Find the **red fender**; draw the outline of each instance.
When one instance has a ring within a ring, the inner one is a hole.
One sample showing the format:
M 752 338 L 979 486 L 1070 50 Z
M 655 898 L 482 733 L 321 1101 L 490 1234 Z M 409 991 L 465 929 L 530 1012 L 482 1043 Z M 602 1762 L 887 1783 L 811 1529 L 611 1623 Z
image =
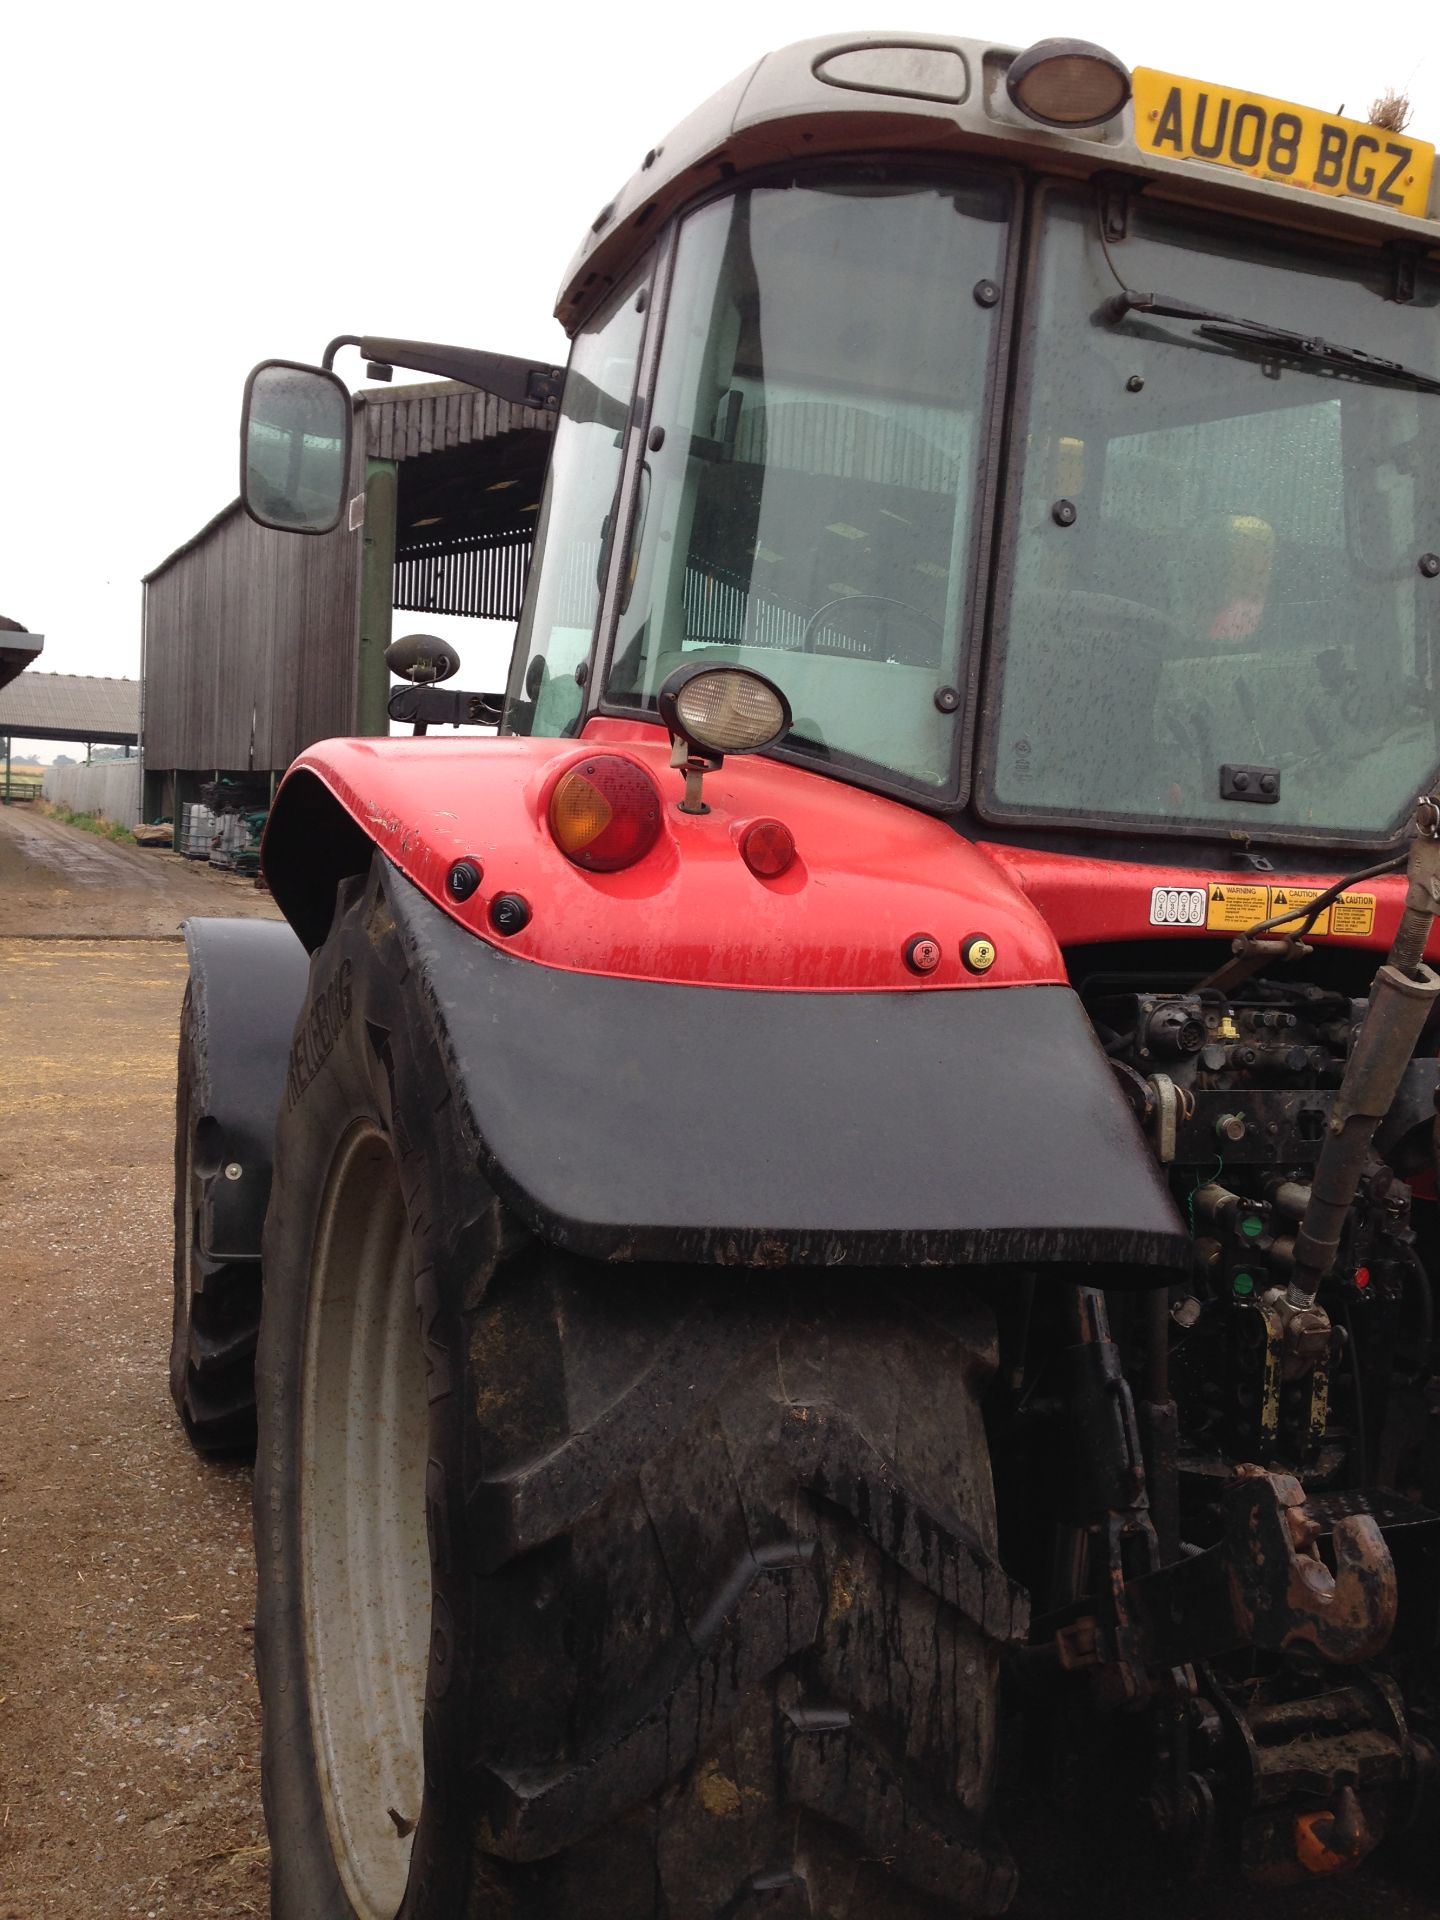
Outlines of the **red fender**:
M 589 974 L 715 986 L 826 991 L 915 991 L 1063 983 L 1067 976 L 1054 936 L 1014 880 L 944 821 L 794 766 L 759 757 L 732 757 L 704 782 L 705 816 L 680 812 L 681 776 L 669 767 L 669 741 L 655 726 L 597 717 L 579 741 L 509 737 L 481 741 L 464 736 L 323 741 L 299 756 L 282 789 L 313 775 L 408 878 L 461 925 L 496 947 L 548 966 Z M 553 843 L 545 817 L 549 792 L 562 772 L 603 747 L 647 769 L 663 797 L 662 830 L 654 847 L 637 864 L 616 873 L 589 873 L 572 864 Z M 757 878 L 739 856 L 742 829 L 758 817 L 780 819 L 794 834 L 798 858 L 778 879 Z M 520 894 L 532 909 L 528 925 L 508 938 L 494 930 L 489 909 L 500 894 Z M 451 865 L 464 856 L 481 866 L 482 884 L 468 900 L 455 901 L 444 885 Z M 907 964 L 906 949 L 917 935 L 929 935 L 941 948 L 935 971 L 920 976 Z M 966 969 L 961 949 L 978 936 L 994 947 L 994 962 L 982 974 Z

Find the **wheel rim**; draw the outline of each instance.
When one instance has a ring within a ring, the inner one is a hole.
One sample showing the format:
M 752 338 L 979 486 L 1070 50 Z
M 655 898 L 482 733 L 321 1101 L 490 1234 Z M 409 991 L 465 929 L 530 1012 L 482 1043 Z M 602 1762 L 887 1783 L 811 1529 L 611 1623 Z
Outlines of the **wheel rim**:
M 342 1880 L 359 1920 L 392 1920 L 404 1896 L 423 1783 L 422 1725 L 431 1593 L 425 1514 L 427 1407 L 424 1361 L 418 1334 L 407 1219 L 394 1162 L 384 1139 L 365 1128 L 343 1143 L 330 1177 L 319 1224 L 307 1319 L 302 1394 L 300 1502 L 309 1709 L 330 1841 Z

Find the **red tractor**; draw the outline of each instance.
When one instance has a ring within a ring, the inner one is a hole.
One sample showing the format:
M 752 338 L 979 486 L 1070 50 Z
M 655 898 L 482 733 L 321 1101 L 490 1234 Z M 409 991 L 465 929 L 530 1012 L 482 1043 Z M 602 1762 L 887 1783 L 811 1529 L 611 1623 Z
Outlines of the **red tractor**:
M 279 1920 L 728 1920 L 1000 1914 L 1017 1881 L 992 1805 L 1001 1724 L 1038 1778 L 1098 1771 L 1190 1862 L 1283 1884 L 1350 1868 L 1416 1817 L 1434 1762 L 1440 1571 L 1436 1148 L 1440 978 L 1424 963 L 1440 887 L 1440 745 L 1440 269 L 1429 148 L 1400 133 L 1122 64 L 1081 41 L 1031 47 L 899 35 L 818 39 L 763 59 L 666 138 L 595 221 L 560 293 L 569 371 L 366 337 L 362 351 L 559 408 L 557 432 L 500 735 L 327 741 L 290 768 L 268 823 L 264 869 L 289 926 L 193 922 L 179 1106 L 174 1395 L 198 1445 L 258 1443 L 255 1498 L 265 1791 Z M 342 512 L 351 410 L 334 372 L 268 362 L 246 390 L 245 500 L 265 525 L 323 533 Z M 434 685 L 446 664 L 410 648 L 400 709 L 420 726 L 487 703 Z

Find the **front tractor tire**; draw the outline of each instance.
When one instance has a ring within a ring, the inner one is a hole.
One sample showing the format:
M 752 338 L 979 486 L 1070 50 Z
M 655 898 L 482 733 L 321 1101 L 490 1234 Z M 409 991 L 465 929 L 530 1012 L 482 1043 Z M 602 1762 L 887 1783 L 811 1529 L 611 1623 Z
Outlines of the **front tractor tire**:
M 600 1265 L 554 1249 L 526 1229 L 485 1184 L 433 1012 L 375 877 L 351 884 L 310 975 L 326 1044 L 280 1119 L 265 1244 L 266 1290 L 258 1359 L 257 1644 L 274 1920 L 570 1920 L 747 1920 L 753 1915 L 888 1920 L 1004 1911 L 1014 1871 L 989 1834 L 999 1648 L 1023 1629 L 1023 1597 L 995 1565 L 993 1496 L 978 1397 L 993 1360 L 991 1321 L 955 1277 Z

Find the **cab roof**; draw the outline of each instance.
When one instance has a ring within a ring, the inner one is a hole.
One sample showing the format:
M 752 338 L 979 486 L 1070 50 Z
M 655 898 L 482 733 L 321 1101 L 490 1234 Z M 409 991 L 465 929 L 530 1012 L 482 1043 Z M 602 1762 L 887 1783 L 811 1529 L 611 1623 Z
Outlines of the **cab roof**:
M 887 32 L 830 35 L 802 41 L 765 56 L 722 88 L 647 153 L 635 175 L 599 213 L 561 283 L 555 316 L 572 332 L 641 256 L 655 232 L 675 209 L 743 172 L 768 165 L 829 155 L 890 153 L 983 154 L 1079 178 L 1115 170 L 1149 181 L 1165 197 L 1381 244 L 1398 241 L 1427 250 L 1440 248 L 1440 168 L 1432 185 L 1425 219 L 1419 219 L 1357 199 L 1340 198 L 1263 180 L 1200 161 L 1155 155 L 1135 143 L 1133 103 L 1101 127 L 1063 132 L 1040 126 L 1012 105 L 1004 81 L 1019 49 L 982 40 Z

